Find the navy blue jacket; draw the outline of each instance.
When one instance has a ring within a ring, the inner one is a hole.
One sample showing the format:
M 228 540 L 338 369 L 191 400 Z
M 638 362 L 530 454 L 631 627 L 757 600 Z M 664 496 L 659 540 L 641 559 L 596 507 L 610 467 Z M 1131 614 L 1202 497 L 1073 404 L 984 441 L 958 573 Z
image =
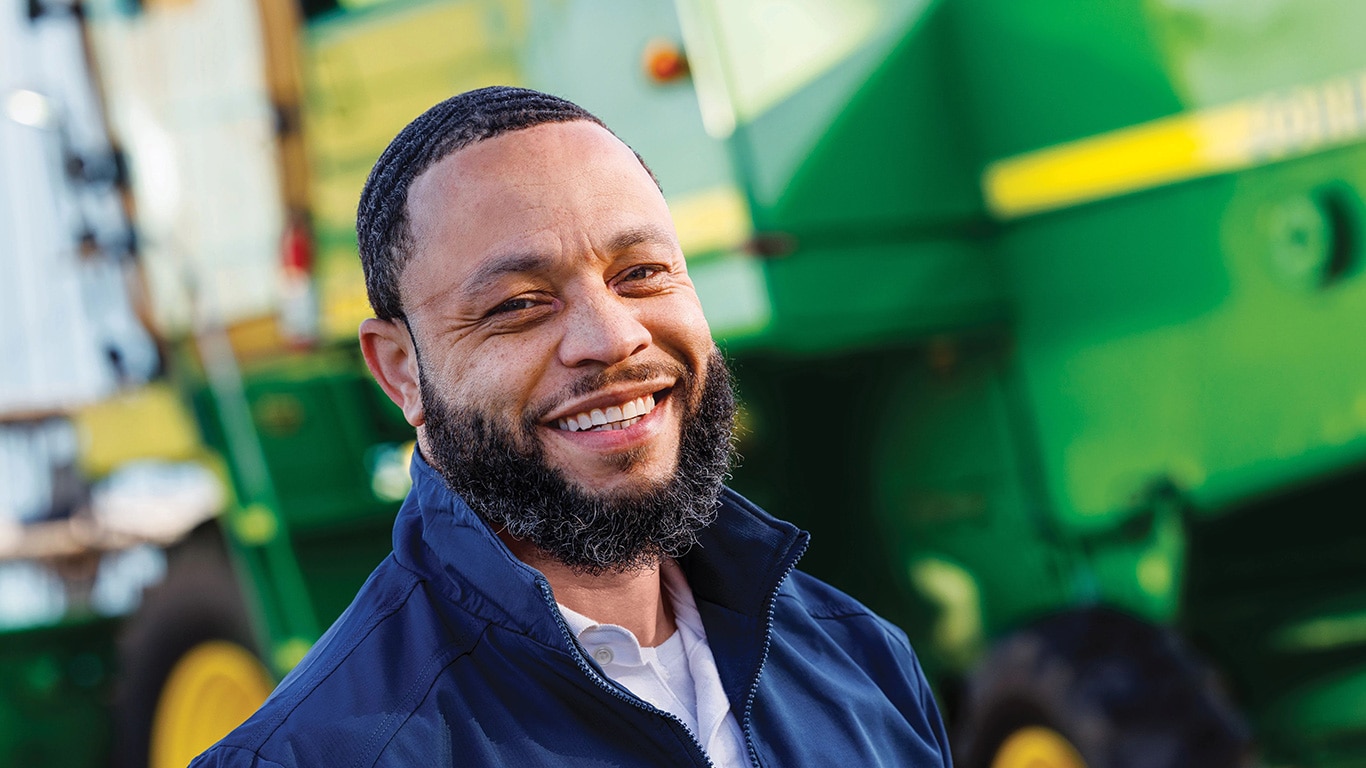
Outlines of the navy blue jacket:
M 254 716 L 193 762 L 194 768 L 302 766 L 705 766 L 709 760 L 685 725 L 611 682 L 568 632 L 545 577 L 519 561 L 419 457 L 414 456 L 413 488 L 395 523 L 393 553 L 373 573 L 353 603 Z M 734 492 L 726 491 L 718 520 L 702 534 L 699 545 L 680 561 L 696 599 L 719 672 L 755 764 L 777 768 L 804 766 L 948 766 L 948 746 L 935 702 L 904 634 L 852 599 L 793 567 L 806 547 L 807 534 L 764 513 Z

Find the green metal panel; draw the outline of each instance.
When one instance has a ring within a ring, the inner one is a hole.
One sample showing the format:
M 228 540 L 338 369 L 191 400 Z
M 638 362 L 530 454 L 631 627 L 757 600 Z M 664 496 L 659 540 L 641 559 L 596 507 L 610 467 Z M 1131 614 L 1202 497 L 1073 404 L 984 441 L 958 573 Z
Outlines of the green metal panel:
M 114 642 L 118 621 L 86 617 L 47 627 L 0 633 L 0 689 L 6 694 L 0 698 L 0 764 L 18 766 L 39 766 L 92 768 L 106 763 L 113 735 L 107 709 L 115 663 Z
M 1359 499 L 1366 458 L 1366 363 L 1355 331 L 1366 319 L 1366 86 L 1366 52 L 1356 39 L 1366 7 L 1346 0 L 1241 3 L 1182 0 L 954 0 L 890 3 L 790 3 L 833 30 L 864 29 L 862 44 L 780 73 L 756 60 L 769 30 L 745 20 L 762 3 L 678 0 L 691 48 L 725 76 L 698 75 L 699 99 L 730 144 L 759 229 L 784 232 L 744 296 L 762 322 L 727 335 L 745 393 L 761 393 L 751 451 L 761 460 L 737 472 L 737 485 L 762 494 L 782 483 L 777 455 L 849 493 L 837 523 L 824 519 L 835 502 L 808 478 L 775 507 L 818 528 L 870 523 L 861 545 L 845 541 L 845 554 L 877 552 L 890 558 L 887 584 L 845 577 L 840 563 L 816 561 L 811 566 L 907 624 L 936 671 L 964 670 L 989 637 L 1043 613 L 1102 602 L 1184 630 L 1215 656 L 1253 716 L 1270 759 L 1317 766 L 1361 762 L 1366 713 L 1341 711 L 1360 689 L 1359 659 L 1366 642 L 1366 574 L 1356 565 L 1366 526 L 1345 499 Z M 1013 192 L 1038 196 L 1030 205 L 1005 205 L 1006 171 Z M 855 370 L 843 391 L 823 384 L 833 370 Z M 839 408 L 842 427 L 809 424 Z
M 978 163 L 1175 113 L 1183 106 L 1165 70 L 1163 52 L 1150 30 L 1149 0 L 1109 0 L 1105 2 L 1078 2 L 1074 0 L 1042 0 L 1026 3 L 997 0 L 954 0 L 950 11 L 954 24 L 952 65 L 969 106 L 967 120 L 975 140 L 973 154 Z
M 945 338 L 900 358 L 897 365 L 881 373 L 884 396 L 871 430 L 873 452 L 870 473 L 879 532 L 889 535 L 901 579 L 933 602 L 934 612 L 909 617 L 921 649 L 953 671 L 963 671 L 985 646 L 988 637 L 1079 596 L 1086 587 L 1075 579 L 1076 564 L 1047 515 L 1034 468 L 1020 447 L 1028 438 L 1029 425 L 1020 421 L 1016 387 L 1009 379 L 1006 351 L 996 342 Z
M 1038 413 L 1040 444 L 1058 510 L 1067 525 L 1086 530 L 1107 525 L 1126 497 L 1160 477 L 1169 478 L 1210 508 L 1366 457 L 1366 363 L 1348 331 L 1366 312 L 1366 284 L 1353 272 L 1326 286 L 1315 264 L 1327 262 L 1332 238 L 1330 217 L 1345 216 L 1352 231 L 1362 225 L 1355 190 L 1366 181 L 1366 153 L 1343 150 L 1287 165 L 1150 192 L 1022 222 L 1005 233 L 999 243 L 1017 307 L 1017 336 L 1030 397 Z
M 792 254 L 758 261 L 764 274 L 769 321 L 763 332 L 735 339 L 734 348 L 774 348 L 805 355 L 921 338 L 948 330 L 991 325 L 1006 319 L 1006 312 L 996 271 L 989 257 L 971 241 L 928 238 L 909 243 L 847 239 L 805 239 L 804 246 Z
M 642 55 L 652 41 L 681 44 L 677 17 L 670 3 L 659 0 L 604 0 L 569 2 L 558 0 L 533 0 L 527 4 L 528 28 L 521 59 L 528 86 L 574 100 L 601 118 L 617 135 L 647 160 L 671 201 L 718 186 L 733 184 L 725 146 L 703 134 L 697 101 L 687 79 L 658 84 L 647 78 Z
M 374 383 L 354 347 L 279 358 L 251 364 L 242 370 L 241 407 L 226 407 L 233 398 L 231 390 L 204 388 L 196 398 L 207 440 L 231 459 L 238 504 L 227 515 L 225 524 L 259 616 L 276 673 L 287 672 L 318 636 L 343 610 L 373 568 L 391 549 L 389 530 L 404 488 L 386 492 L 380 462 L 406 459 L 402 446 L 412 440 L 412 429 Z M 222 419 L 238 411 L 251 418 L 251 441 L 224 431 Z M 270 492 L 264 495 L 244 482 L 253 473 L 264 474 Z M 259 460 L 262 468 L 248 472 L 244 464 Z
M 860 43 L 807 87 L 737 127 L 733 145 L 746 170 L 758 228 L 804 237 L 809 235 L 858 240 L 906 239 L 907 229 L 953 227 L 971 219 L 979 209 L 974 169 L 967 154 L 969 135 L 962 131 L 962 94 L 953 78 L 943 76 L 948 64 L 945 4 L 914 0 L 860 4 L 875 6 Z M 742 78 L 747 62 L 732 48 L 732 78 Z

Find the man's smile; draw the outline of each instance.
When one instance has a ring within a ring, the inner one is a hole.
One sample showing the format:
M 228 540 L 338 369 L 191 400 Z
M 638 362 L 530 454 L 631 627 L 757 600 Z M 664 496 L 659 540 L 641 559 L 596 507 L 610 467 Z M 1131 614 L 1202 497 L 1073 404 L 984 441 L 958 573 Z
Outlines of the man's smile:
M 588 431 L 604 431 L 625 429 L 637 423 L 655 408 L 657 401 L 652 393 L 603 408 L 592 408 L 567 417 L 557 419 L 554 424 L 558 429 L 569 432 Z
M 587 398 L 567 403 L 557 412 L 541 422 L 542 428 L 549 430 L 550 443 L 567 449 L 571 452 L 561 458 L 568 460 L 570 455 L 585 459 L 581 452 L 586 451 L 600 458 L 645 448 L 649 444 L 661 449 L 666 446 L 659 441 L 668 441 L 667 466 L 672 469 L 676 451 L 681 413 L 677 408 L 673 394 L 679 383 L 675 380 L 647 384 L 634 384 L 628 387 L 615 387 Z M 620 469 L 612 469 L 611 474 L 615 477 Z

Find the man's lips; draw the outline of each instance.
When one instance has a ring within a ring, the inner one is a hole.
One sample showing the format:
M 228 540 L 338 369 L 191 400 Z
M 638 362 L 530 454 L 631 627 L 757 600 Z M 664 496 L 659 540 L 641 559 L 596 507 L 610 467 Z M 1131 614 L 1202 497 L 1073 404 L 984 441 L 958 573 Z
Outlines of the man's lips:
M 554 435 L 552 442 L 572 447 L 576 450 L 587 450 L 597 453 L 615 453 L 641 447 L 665 434 L 666 425 L 671 423 L 672 405 L 671 389 L 667 389 L 624 401 L 619 405 L 587 410 L 589 424 L 587 429 L 580 428 L 582 412 L 573 414 L 573 428 L 571 432 L 568 416 L 564 417 L 564 427 L 559 426 L 560 418 L 541 426 Z M 606 420 L 608 408 L 623 409 L 621 420 L 592 425 L 593 411 L 600 411 L 602 419 Z M 625 418 L 626 403 L 637 402 L 636 417 Z M 639 412 L 643 404 L 645 412 Z

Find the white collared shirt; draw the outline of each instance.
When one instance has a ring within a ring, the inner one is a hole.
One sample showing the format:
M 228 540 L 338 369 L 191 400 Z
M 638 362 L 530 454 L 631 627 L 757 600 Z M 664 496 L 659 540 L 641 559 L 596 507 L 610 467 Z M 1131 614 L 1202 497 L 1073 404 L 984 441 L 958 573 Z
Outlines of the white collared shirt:
M 677 563 L 667 559 L 661 567 L 662 582 L 673 609 L 677 631 L 656 648 L 643 648 L 632 632 L 618 625 L 599 623 L 562 605 L 560 609 L 569 627 L 587 652 L 602 668 L 605 674 L 641 699 L 681 720 L 697 738 L 714 765 L 720 768 L 739 768 L 750 765 L 739 725 L 723 688 L 690 587 Z

